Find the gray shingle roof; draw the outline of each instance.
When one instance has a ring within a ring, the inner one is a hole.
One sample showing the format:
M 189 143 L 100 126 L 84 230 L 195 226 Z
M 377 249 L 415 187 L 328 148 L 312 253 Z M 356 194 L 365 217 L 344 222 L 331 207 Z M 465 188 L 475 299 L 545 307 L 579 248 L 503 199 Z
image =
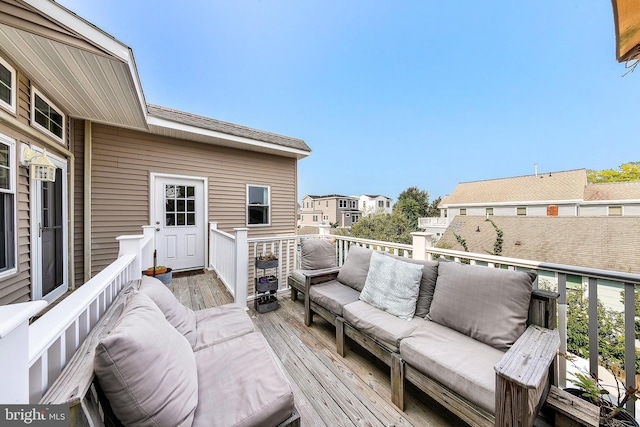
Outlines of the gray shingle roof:
M 606 200 L 621 200 L 640 199 L 640 181 L 631 181 L 627 182 L 605 183 L 587 185 L 585 189 L 584 199 L 585 201 Z
M 503 256 L 539 261 L 587 267 L 631 273 L 640 273 L 640 217 L 508 217 L 491 217 L 494 222 L 504 233 Z M 466 240 L 470 252 L 483 253 L 492 252 L 496 236 L 495 230 L 485 217 L 471 216 L 456 216 L 437 245 L 457 250 L 463 250 L 454 237 L 454 231 Z M 479 226 L 481 232 L 475 232 Z
M 151 116 L 199 128 L 251 139 L 305 151 L 310 152 L 310 147 L 303 140 L 281 135 L 258 130 L 243 126 L 210 118 L 155 105 L 147 104 L 148 112 Z

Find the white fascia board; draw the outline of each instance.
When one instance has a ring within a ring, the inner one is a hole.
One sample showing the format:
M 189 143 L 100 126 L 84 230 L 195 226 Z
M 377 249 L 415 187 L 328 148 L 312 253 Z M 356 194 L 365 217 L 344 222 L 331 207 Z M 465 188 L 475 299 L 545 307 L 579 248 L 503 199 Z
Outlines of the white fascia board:
M 544 205 L 553 204 L 557 205 L 574 204 L 582 204 L 584 200 L 580 199 L 575 199 L 573 200 L 546 200 L 528 201 L 506 202 L 493 202 L 471 203 L 440 204 L 439 208 L 471 207 L 481 207 L 485 206 L 489 207 L 506 206 L 540 205 Z
M 293 148 L 243 137 L 228 134 L 221 132 L 210 130 L 171 121 L 148 115 L 147 120 L 148 125 L 162 127 L 175 130 L 224 140 L 258 148 L 262 148 L 295 154 L 298 159 L 309 156 L 309 152 Z
M 130 70 L 143 114 L 147 116 L 147 110 L 141 83 L 134 60 L 132 49 L 97 27 L 56 2 L 49 0 L 22 0 L 27 4 L 46 15 L 55 21 L 89 40 L 99 46 L 127 64 Z

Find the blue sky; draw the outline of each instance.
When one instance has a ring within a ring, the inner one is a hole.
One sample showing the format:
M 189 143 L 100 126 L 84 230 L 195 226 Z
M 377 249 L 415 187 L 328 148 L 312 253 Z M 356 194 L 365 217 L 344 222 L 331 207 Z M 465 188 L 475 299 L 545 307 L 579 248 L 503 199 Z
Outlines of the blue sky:
M 194 1 L 58 0 L 62 4 L 132 48 L 147 102 L 306 140 L 313 153 L 299 162 L 298 194 L 383 194 L 395 199 L 400 192 L 413 185 L 429 192 L 431 199 L 450 193 L 459 182 L 532 174 L 536 162 L 539 172 L 614 168 L 627 161 L 639 161 L 640 70 L 623 77 L 626 68 L 615 60 L 614 21 L 610 2 L 597 0 L 457 1 L 200 0 Z

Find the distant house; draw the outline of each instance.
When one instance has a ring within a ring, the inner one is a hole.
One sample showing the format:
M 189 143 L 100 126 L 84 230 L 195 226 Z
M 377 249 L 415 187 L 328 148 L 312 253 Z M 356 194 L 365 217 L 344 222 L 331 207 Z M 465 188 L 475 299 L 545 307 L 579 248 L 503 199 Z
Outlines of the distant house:
M 362 215 L 358 207 L 359 198 L 355 197 L 346 196 L 335 194 L 321 196 L 311 195 L 303 196 L 301 207 L 299 211 L 299 226 L 317 226 L 320 224 L 337 224 L 339 228 L 348 227 L 359 221 Z
M 297 161 L 311 153 L 305 141 L 146 103 L 131 49 L 53 1 L 36 0 L 28 2 L 6 1 L 0 11 L 0 214 L 0 305 L 38 299 L 53 300 L 68 289 L 78 286 L 109 265 L 118 255 L 117 235 L 142 233 L 141 225 L 155 225 L 159 263 L 180 270 L 206 268 L 208 222 L 215 221 L 220 229 L 231 232 L 236 227 L 248 227 L 252 236 L 294 234 L 296 227 L 296 199 Z M 55 166 L 55 181 L 37 180 L 45 175 L 29 171 L 29 150 L 42 160 L 46 148 L 46 159 Z
M 594 184 L 587 183 L 586 169 L 580 169 L 497 179 L 459 183 L 451 194 L 444 197 L 439 206 L 442 217 L 421 219 L 420 226 L 430 232 L 443 232 L 455 216 L 508 216 L 531 217 L 564 216 L 640 216 L 640 181 L 616 183 Z
M 358 207 L 364 217 L 365 216 L 375 213 L 391 214 L 392 210 L 392 199 L 388 197 L 381 195 L 360 195 L 359 199 Z

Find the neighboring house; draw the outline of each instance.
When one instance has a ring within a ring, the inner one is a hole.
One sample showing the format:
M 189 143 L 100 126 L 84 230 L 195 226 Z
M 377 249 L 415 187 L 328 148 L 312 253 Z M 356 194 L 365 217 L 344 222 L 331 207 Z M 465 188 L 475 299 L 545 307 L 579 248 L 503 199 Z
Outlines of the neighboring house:
M 495 216 L 490 218 L 503 233 L 502 256 L 507 257 L 578 266 L 636 274 L 640 274 L 640 217 L 623 216 L 609 217 L 566 216 L 546 217 Z M 480 253 L 493 253 L 497 235 L 496 231 L 485 216 L 456 216 L 436 246 L 457 250 L 465 250 L 456 238 L 456 234 L 465 240 L 469 252 Z M 600 297 L 610 306 L 620 306 L 620 287 L 615 287 Z M 576 276 L 567 275 L 568 283 L 582 284 L 582 279 Z M 608 285 L 606 281 L 598 281 L 606 289 Z M 556 278 L 548 278 L 553 282 Z
M 364 217 L 365 216 L 375 213 L 392 214 L 392 199 L 388 197 L 381 195 L 360 195 L 359 199 L 358 207 Z
M 616 183 L 594 184 L 587 183 L 586 169 L 573 170 L 489 180 L 459 183 L 451 194 L 444 197 L 439 206 L 442 217 L 420 219 L 420 226 L 429 232 L 442 233 L 454 216 L 509 216 L 532 217 L 561 216 L 629 216 L 640 215 L 640 181 Z
M 297 161 L 311 153 L 304 141 L 145 103 L 131 49 L 51 0 L 13 0 L 4 2 L 0 14 L 0 222 L 0 305 L 38 299 L 53 300 L 69 288 L 79 286 L 113 261 L 118 255 L 117 235 L 142 233 L 141 225 L 155 225 L 158 262 L 178 270 L 206 268 L 208 223 L 214 220 L 222 230 L 232 232 L 234 227 L 248 227 L 251 237 L 296 233 Z M 37 155 L 46 150 L 48 160 L 57 167 L 55 182 L 34 180 L 24 162 L 24 149 L 30 146 Z
M 317 226 L 320 224 L 337 224 L 339 228 L 349 227 L 358 221 L 362 215 L 358 207 L 358 198 L 334 194 L 321 196 L 311 195 L 303 196 L 301 208 L 299 212 L 300 216 L 299 226 Z

